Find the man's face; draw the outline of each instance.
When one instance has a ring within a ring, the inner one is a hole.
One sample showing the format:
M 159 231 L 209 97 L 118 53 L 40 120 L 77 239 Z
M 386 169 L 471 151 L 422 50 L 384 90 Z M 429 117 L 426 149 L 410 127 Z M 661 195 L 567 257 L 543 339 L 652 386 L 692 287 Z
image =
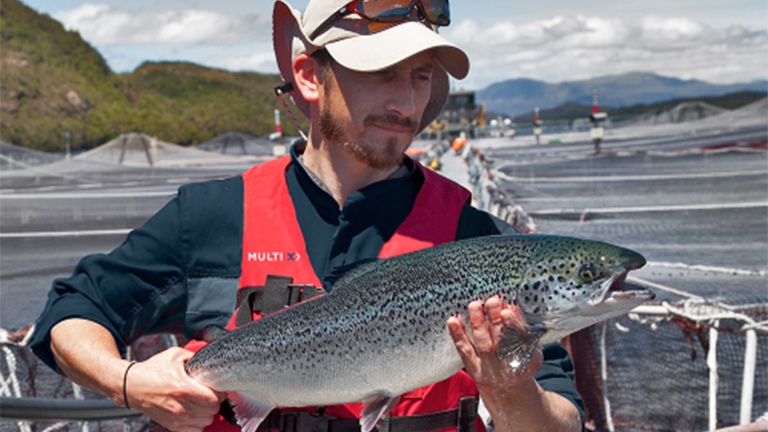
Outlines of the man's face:
M 320 130 L 331 146 L 339 146 L 355 158 L 372 168 L 385 170 L 397 167 L 402 163 L 403 153 L 416 134 L 425 108 L 430 98 L 433 71 L 437 66 L 431 51 L 420 53 L 384 70 L 370 73 L 352 71 L 332 62 L 332 73 L 325 74 L 321 91 L 321 106 Z

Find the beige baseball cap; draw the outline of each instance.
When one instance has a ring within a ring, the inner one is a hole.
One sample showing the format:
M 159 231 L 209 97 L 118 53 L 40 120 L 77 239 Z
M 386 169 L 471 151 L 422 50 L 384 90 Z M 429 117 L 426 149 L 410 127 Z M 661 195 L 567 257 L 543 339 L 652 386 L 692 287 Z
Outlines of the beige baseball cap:
M 422 117 L 419 132 L 429 125 L 440 113 L 447 99 L 449 88 L 448 73 L 458 79 L 464 78 L 470 69 L 467 55 L 459 48 L 440 35 L 428 25 L 418 20 L 387 24 L 368 21 L 354 14 L 343 16 L 321 31 L 310 40 L 309 35 L 313 35 L 322 24 L 348 4 L 351 0 L 311 0 L 303 15 L 283 0 L 276 0 L 273 12 L 273 43 L 279 70 L 284 82 L 293 82 L 292 66 L 294 58 L 303 53 L 310 54 L 324 47 L 335 61 L 347 69 L 363 72 L 372 72 L 385 69 L 423 51 L 434 50 L 436 60 L 442 66 L 433 73 L 431 97 Z M 309 104 L 296 88 L 289 92 L 295 105 L 309 118 Z

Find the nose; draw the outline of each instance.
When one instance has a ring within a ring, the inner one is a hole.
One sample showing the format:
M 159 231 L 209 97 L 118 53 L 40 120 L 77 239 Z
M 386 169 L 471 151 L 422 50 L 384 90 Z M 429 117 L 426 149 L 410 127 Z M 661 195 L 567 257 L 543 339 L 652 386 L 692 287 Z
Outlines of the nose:
M 416 112 L 416 90 L 410 76 L 400 76 L 394 82 L 386 107 L 389 112 L 393 113 L 402 118 L 413 116 Z

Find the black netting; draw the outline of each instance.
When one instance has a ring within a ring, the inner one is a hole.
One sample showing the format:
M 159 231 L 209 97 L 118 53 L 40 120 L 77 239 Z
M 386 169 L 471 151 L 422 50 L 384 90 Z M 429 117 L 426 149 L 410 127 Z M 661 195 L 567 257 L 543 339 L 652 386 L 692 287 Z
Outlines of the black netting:
M 589 393 L 591 386 L 603 387 L 606 391 L 615 430 L 628 431 L 654 430 L 658 431 L 708 430 L 710 373 L 707 364 L 707 355 L 711 345 L 709 333 L 711 326 L 680 318 L 638 316 L 634 315 L 610 320 L 607 324 L 594 326 L 580 343 L 592 345 L 596 351 L 595 361 L 579 373 L 579 386 L 581 393 Z M 745 332 L 741 329 L 743 322 L 735 320 L 723 320 L 718 325 L 717 352 L 718 388 L 717 427 L 739 424 L 740 408 L 744 366 Z M 756 419 L 768 412 L 768 332 L 757 332 L 758 346 L 751 419 Z M 594 398 L 587 401 L 590 421 L 598 425 L 604 425 L 606 408 L 602 399 Z M 607 380 L 601 384 L 601 350 L 603 336 L 607 353 Z M 749 312 L 756 316 L 765 314 L 765 308 L 761 307 Z M 573 345 L 574 356 L 580 356 L 582 349 Z M 606 430 L 597 425 L 596 430 Z
M 709 429 L 709 373 L 707 358 L 711 343 L 709 329 L 717 324 L 717 366 L 719 381 L 717 392 L 717 427 L 739 425 L 746 339 L 744 325 L 757 321 L 757 362 L 750 422 L 768 414 L 768 229 L 768 156 L 765 151 L 766 130 L 743 139 L 763 146 L 730 145 L 696 148 L 695 137 L 680 137 L 673 152 L 668 145 L 654 146 L 652 139 L 613 144 L 623 148 L 600 156 L 590 156 L 579 145 L 543 146 L 498 146 L 481 149 L 487 159 L 492 160 L 493 194 L 502 196 L 524 209 L 532 217 L 538 232 L 603 240 L 637 250 L 650 261 L 646 267 L 630 274 L 655 285 L 658 299 L 697 319 L 689 319 L 678 314 L 625 316 L 577 333 L 568 340 L 577 370 L 577 384 L 587 406 L 588 429 L 604 431 L 611 421 L 618 431 L 700 431 Z M 746 319 L 711 319 L 720 314 L 746 314 Z M 607 353 L 605 382 L 601 379 L 603 342 Z M 708 143 L 717 143 L 718 136 L 702 137 Z
M 50 369 L 35 356 L 28 347 L 9 343 L 0 345 L 0 380 L 0 387 L 3 391 L 2 396 L 47 399 L 74 399 L 95 400 L 106 399 L 101 395 L 80 387 L 78 396 L 70 380 Z M 90 432 L 122 432 L 126 430 L 137 431 L 145 430 L 149 423 L 147 417 L 132 417 L 127 419 L 81 422 L 49 422 L 45 421 L 23 422 L 0 419 L 0 432 L 52 432 L 56 431 L 79 432 L 86 430 Z M 134 360 L 142 360 L 168 347 L 171 340 L 163 336 L 147 336 L 134 343 L 131 348 Z

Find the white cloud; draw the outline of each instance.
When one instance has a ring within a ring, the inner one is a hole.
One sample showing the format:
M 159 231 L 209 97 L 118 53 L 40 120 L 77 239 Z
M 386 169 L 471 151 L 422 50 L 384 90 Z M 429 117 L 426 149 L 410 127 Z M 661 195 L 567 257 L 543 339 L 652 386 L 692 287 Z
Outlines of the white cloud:
M 756 30 L 742 25 L 715 27 L 687 17 L 644 16 L 640 18 L 572 14 L 520 22 L 498 20 L 490 24 L 479 20 L 458 20 L 442 31 L 443 35 L 460 46 L 469 54 L 472 64 L 469 77 L 456 86 L 479 89 L 492 83 L 512 78 L 525 77 L 553 82 L 575 80 L 635 71 L 648 71 L 681 78 L 692 78 L 721 83 L 732 83 L 768 77 L 768 33 L 763 26 Z M 85 3 L 76 8 L 53 14 L 66 28 L 76 30 L 105 56 L 110 65 L 118 72 L 130 71 L 145 60 L 181 60 L 235 71 L 246 70 L 274 73 L 276 68 L 271 48 L 271 17 L 267 14 L 224 12 L 199 9 L 155 10 L 136 10 L 105 4 Z
M 466 50 L 472 62 L 472 70 L 468 79 L 459 86 L 482 88 L 493 82 L 512 78 L 525 77 L 553 82 L 574 80 L 633 71 L 646 71 L 683 78 L 693 78 L 722 83 L 730 83 L 768 77 L 768 36 L 765 30 L 751 30 L 740 25 L 718 29 L 687 18 L 676 18 L 647 16 L 633 21 L 607 17 L 590 17 L 575 15 L 521 23 L 501 22 L 486 27 L 472 20 L 465 20 L 450 27 L 442 34 Z
M 105 4 L 86 3 L 74 9 L 53 14 L 67 29 L 76 30 L 87 40 L 95 46 L 130 45 L 142 44 L 163 45 L 220 44 L 234 43 L 255 38 L 269 38 L 271 26 L 270 21 L 271 17 L 263 14 L 229 14 L 206 10 L 193 9 L 158 12 L 133 11 Z
M 258 71 L 264 73 L 278 73 L 278 70 L 274 54 L 271 49 L 249 54 L 242 54 L 210 58 L 204 63 L 208 66 L 233 71 Z

